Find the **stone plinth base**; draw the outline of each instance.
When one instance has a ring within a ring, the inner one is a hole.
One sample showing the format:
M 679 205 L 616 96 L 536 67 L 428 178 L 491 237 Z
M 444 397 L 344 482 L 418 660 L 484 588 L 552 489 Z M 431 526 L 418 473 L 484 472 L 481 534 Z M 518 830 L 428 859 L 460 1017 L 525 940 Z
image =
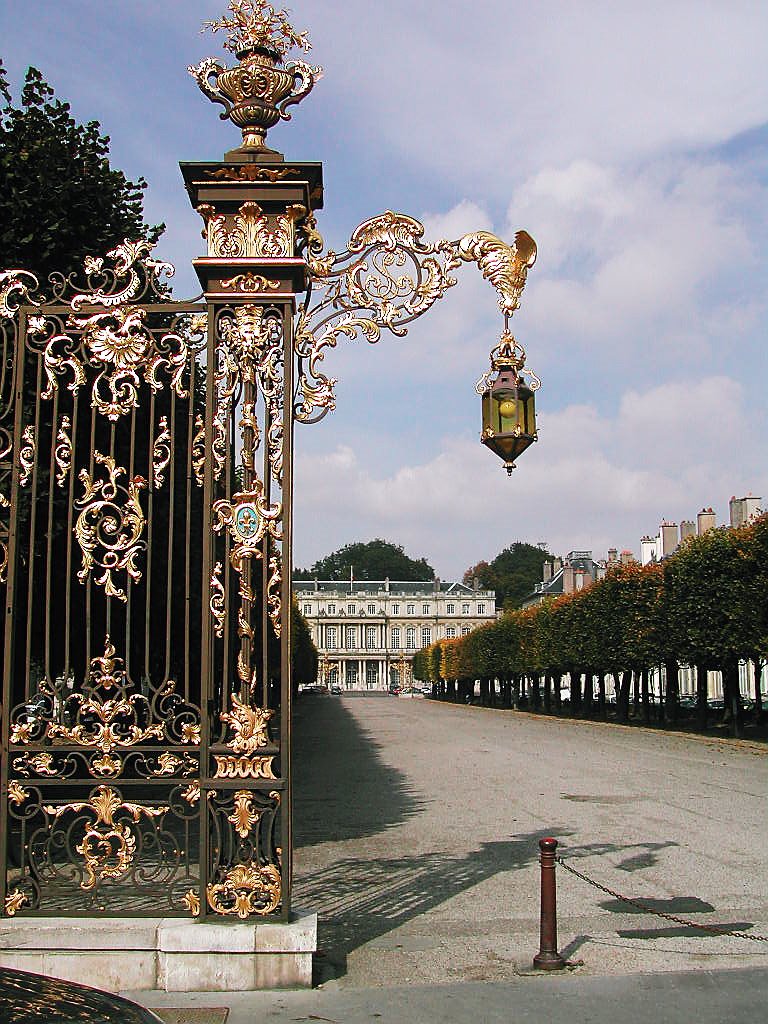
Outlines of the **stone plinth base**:
M 311 987 L 312 957 L 317 945 L 317 914 L 297 911 L 289 923 L 202 922 L 169 918 L 41 918 L 21 917 L 0 922 L 0 966 L 24 970 L 117 992 L 121 990 L 224 991 Z

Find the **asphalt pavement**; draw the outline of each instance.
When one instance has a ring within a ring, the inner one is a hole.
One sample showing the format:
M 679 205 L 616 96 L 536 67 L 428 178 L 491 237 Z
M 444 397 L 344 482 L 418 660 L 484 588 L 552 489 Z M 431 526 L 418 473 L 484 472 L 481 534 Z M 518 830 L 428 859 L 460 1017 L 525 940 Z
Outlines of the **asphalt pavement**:
M 763 747 L 752 744 L 389 697 L 317 696 L 298 701 L 295 736 L 296 904 L 319 912 L 320 924 L 315 991 L 283 993 L 180 994 L 134 993 L 138 1001 L 155 1006 L 229 1006 L 229 1024 L 263 1020 L 396 1021 L 536 1020 L 561 1021 L 646 1020 L 650 1011 L 662 1021 L 748 1021 L 768 1019 L 768 944 L 699 930 L 684 922 L 768 935 L 766 824 L 768 820 L 768 757 Z M 572 965 L 563 975 L 533 975 L 530 962 L 538 947 L 538 839 L 550 834 L 558 838 L 567 862 L 613 892 L 635 898 L 681 922 L 645 914 L 558 868 L 559 949 Z

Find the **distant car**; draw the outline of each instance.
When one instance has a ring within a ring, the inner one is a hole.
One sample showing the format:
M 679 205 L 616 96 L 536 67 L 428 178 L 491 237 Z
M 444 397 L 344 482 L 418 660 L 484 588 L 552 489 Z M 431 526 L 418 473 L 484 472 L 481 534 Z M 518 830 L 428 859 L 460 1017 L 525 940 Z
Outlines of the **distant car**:
M 119 996 L 93 988 L 29 972 L 0 968 L 0 1021 L 11 1021 L 15 1024 L 42 1024 L 49 1022 L 61 1024 L 162 1024 L 162 1020 L 150 1010 Z
M 399 696 L 402 691 L 402 687 L 398 685 L 392 684 L 394 685 L 390 685 L 389 690 L 390 695 Z
M 332 695 L 342 695 L 342 690 L 341 685 L 335 684 L 331 686 L 330 691 Z

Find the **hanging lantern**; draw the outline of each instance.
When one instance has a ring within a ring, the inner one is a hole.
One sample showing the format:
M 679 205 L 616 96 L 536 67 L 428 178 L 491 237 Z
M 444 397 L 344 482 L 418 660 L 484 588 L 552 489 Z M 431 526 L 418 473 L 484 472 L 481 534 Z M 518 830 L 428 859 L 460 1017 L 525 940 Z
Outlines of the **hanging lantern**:
M 481 442 L 503 459 L 508 475 L 515 467 L 515 460 L 538 439 L 535 416 L 535 391 L 541 386 L 538 377 L 531 371 L 525 368 L 525 352 L 517 343 L 512 335 L 505 331 L 498 346 L 491 352 L 491 370 L 482 377 L 476 387 L 482 402 L 482 427 Z M 523 373 L 531 378 L 530 383 L 525 381 Z

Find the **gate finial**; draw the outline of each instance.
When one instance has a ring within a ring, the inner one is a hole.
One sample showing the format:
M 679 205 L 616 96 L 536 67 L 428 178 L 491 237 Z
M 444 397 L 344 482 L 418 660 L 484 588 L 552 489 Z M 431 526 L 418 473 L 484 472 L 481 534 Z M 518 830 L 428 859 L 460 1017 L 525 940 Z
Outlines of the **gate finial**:
M 273 160 L 282 158 L 266 146 L 266 132 L 280 120 L 291 120 L 286 108 L 299 102 L 311 91 L 323 70 L 299 60 L 284 64 L 284 59 L 294 47 L 307 53 L 311 47 L 307 32 L 297 32 L 289 22 L 287 10 L 278 10 L 262 0 L 229 0 L 228 8 L 232 15 L 203 23 L 203 30 L 228 32 L 223 47 L 236 56 L 240 64 L 230 69 L 215 58 L 206 58 L 197 66 L 189 66 L 188 70 L 208 98 L 225 107 L 220 119 L 230 120 L 242 130 L 243 146 L 226 155 L 230 158 L 266 157 Z

